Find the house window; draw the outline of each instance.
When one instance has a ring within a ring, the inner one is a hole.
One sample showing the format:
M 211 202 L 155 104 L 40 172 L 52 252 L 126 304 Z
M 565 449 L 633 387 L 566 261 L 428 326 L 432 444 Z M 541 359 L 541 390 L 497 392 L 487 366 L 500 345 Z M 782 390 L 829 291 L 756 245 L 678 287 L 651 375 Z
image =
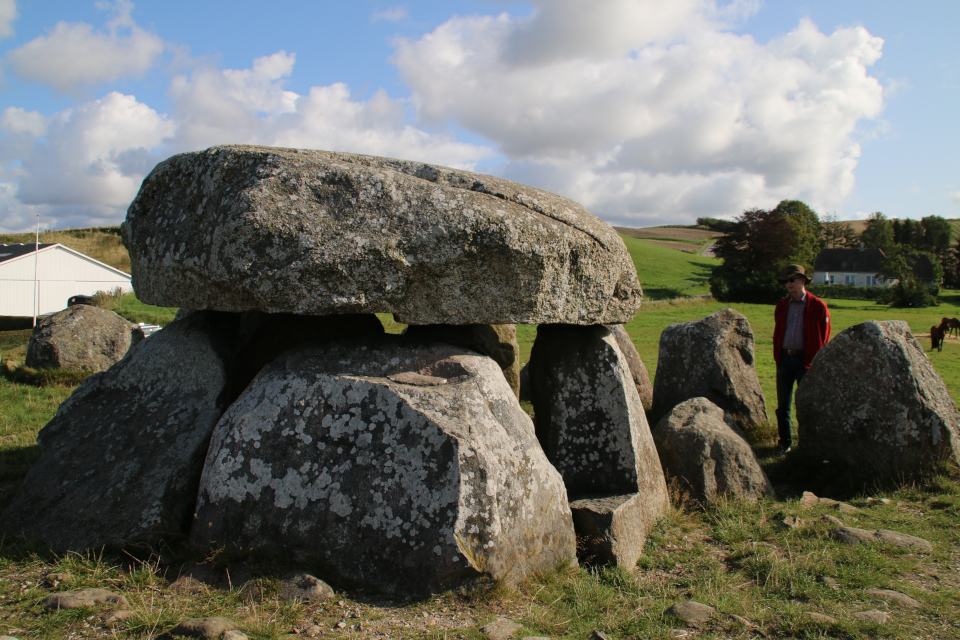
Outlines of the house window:
M 835 284 L 835 275 L 833 274 L 829 274 L 829 283 L 831 284 Z
M 856 274 L 844 274 L 844 285 L 856 285 Z
M 875 275 L 869 275 L 865 276 L 865 286 L 878 286 L 877 276 Z
M 846 261 L 842 261 L 841 266 L 842 270 L 843 269 L 847 268 L 847 263 Z

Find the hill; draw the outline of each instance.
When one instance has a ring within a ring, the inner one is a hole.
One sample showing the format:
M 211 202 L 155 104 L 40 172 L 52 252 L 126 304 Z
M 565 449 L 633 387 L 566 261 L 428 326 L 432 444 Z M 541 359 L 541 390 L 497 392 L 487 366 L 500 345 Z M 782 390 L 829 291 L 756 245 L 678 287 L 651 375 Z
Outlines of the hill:
M 44 231 L 39 234 L 39 242 L 44 243 L 59 243 L 127 273 L 131 272 L 131 263 L 128 253 L 120 240 L 120 227 L 110 227 L 90 228 Z M 18 243 L 31 244 L 36 241 L 36 233 L 23 233 L 21 234 L 0 234 L 0 244 L 14 244 Z

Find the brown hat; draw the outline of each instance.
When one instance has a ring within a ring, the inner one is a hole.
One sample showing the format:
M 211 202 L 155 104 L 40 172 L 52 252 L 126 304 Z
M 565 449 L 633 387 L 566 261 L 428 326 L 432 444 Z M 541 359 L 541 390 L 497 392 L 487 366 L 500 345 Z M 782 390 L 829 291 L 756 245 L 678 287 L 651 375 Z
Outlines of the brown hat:
M 789 278 L 799 275 L 804 277 L 808 284 L 812 279 L 806 275 L 804 267 L 798 264 L 793 264 L 785 267 L 781 276 L 776 279 L 781 283 L 785 284 Z

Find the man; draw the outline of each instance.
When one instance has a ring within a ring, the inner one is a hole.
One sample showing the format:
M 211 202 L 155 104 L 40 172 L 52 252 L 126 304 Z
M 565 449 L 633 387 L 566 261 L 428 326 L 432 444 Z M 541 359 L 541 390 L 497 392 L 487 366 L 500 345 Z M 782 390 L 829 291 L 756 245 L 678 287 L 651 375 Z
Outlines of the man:
M 810 281 L 803 266 L 794 264 L 786 266 L 778 281 L 786 285 L 789 295 L 779 302 L 775 307 L 774 356 L 777 367 L 777 397 L 778 407 L 776 411 L 780 449 L 785 453 L 791 450 L 791 407 L 795 382 L 799 384 L 816 354 L 830 338 L 830 320 L 828 308 L 822 300 L 805 290 L 805 285 Z

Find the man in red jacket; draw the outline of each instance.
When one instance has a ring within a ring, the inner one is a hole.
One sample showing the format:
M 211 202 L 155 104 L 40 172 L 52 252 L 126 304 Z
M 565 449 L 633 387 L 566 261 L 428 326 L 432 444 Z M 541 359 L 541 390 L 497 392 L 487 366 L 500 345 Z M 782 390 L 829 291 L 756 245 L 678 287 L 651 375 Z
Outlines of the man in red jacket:
M 794 385 L 802 379 L 816 354 L 830 338 L 830 320 L 828 308 L 822 300 L 805 290 L 805 285 L 810 281 L 803 266 L 794 264 L 785 268 L 778 281 L 786 285 L 789 295 L 780 301 L 775 307 L 774 356 L 777 366 L 777 397 L 778 407 L 776 412 L 780 449 L 787 453 L 791 448 L 791 409 Z

